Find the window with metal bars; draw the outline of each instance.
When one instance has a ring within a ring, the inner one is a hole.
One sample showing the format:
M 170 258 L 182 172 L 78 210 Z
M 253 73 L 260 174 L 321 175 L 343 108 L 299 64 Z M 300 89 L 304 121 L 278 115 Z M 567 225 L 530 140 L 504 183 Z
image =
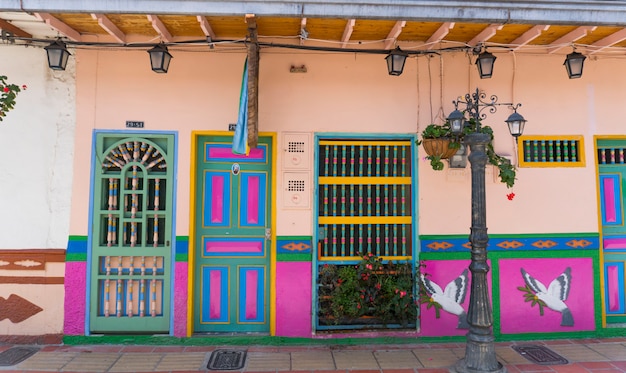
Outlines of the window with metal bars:
M 585 167 L 585 162 L 583 140 L 583 136 L 521 136 L 519 139 L 519 159 L 520 167 Z
M 626 148 L 622 147 L 606 147 L 598 147 L 597 152 L 597 159 L 599 165 L 621 165 L 626 164 Z
M 386 140 L 382 141 L 364 140 L 320 140 L 319 145 L 318 170 L 318 243 L 320 260 L 353 260 L 366 253 L 371 253 L 384 259 L 409 259 L 413 254 L 413 233 L 411 166 L 411 141 L 403 140 Z

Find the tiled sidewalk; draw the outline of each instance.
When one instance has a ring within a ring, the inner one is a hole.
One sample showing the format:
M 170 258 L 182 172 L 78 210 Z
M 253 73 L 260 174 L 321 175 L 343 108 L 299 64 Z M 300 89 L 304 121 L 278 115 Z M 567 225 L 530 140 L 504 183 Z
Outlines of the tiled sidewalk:
M 247 350 L 246 364 L 242 370 L 229 372 L 320 372 L 367 373 L 371 372 L 398 373 L 447 373 L 465 353 L 465 343 L 446 344 L 411 344 L 346 346 L 342 345 L 282 346 L 195 346 L 191 347 L 168 346 L 106 345 L 78 346 L 45 346 L 38 352 L 19 364 L 9 367 L 0 367 L 0 373 L 11 372 L 82 372 L 170 372 L 183 373 L 203 371 L 216 372 L 206 369 L 212 352 L 217 349 Z M 522 342 L 518 344 L 535 344 L 544 345 L 569 360 L 568 365 L 534 365 L 510 347 L 516 343 L 496 343 L 497 358 L 511 373 L 524 372 L 560 372 L 567 373 L 590 372 L 599 373 L 626 372 L 626 337 L 601 340 L 567 340 Z M 1 351 L 13 346 L 0 346 Z

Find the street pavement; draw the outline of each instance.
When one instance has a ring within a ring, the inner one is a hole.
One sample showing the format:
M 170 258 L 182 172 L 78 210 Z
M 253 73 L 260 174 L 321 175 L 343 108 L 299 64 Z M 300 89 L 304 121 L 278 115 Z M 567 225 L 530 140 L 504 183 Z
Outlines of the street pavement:
M 12 366 L 0 366 L 0 373 L 13 372 L 20 373 L 63 372 L 71 373 L 108 372 L 144 373 L 148 372 L 173 373 L 206 372 L 269 372 L 372 373 L 376 372 L 393 373 L 441 373 L 453 371 L 454 364 L 465 355 L 465 343 L 412 343 L 414 344 L 354 345 L 266 346 L 169 346 L 135 345 L 43 345 L 35 354 Z M 598 373 L 626 372 L 626 337 L 601 339 L 572 339 L 508 342 L 495 343 L 497 357 L 510 373 L 527 372 L 547 373 L 552 372 L 575 373 L 591 372 Z M 533 363 L 515 350 L 512 345 L 542 345 L 568 360 L 568 364 L 548 365 Z M 245 361 L 242 368 L 232 370 L 218 370 L 208 369 L 212 353 L 218 350 L 245 352 Z M 13 347 L 21 347 L 12 345 L 0 345 L 0 353 Z

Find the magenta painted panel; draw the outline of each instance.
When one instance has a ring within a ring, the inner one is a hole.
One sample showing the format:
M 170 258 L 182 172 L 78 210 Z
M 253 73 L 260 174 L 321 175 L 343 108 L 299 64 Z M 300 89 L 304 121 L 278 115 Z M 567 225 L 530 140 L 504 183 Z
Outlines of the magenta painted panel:
M 563 258 L 545 259 L 499 259 L 500 277 L 500 305 L 501 333 L 510 334 L 540 332 L 544 333 L 595 330 L 595 321 L 593 265 L 591 258 Z M 517 288 L 526 286 L 522 270 L 537 282 L 541 282 L 547 290 L 553 282 L 555 287 L 562 282 L 557 279 L 562 275 L 569 280 L 569 296 L 563 300 L 559 300 L 553 295 L 540 295 L 553 309 L 545 306 L 543 317 L 537 305 L 532 307 L 530 302 L 525 301 L 524 292 Z M 569 318 L 568 311 L 573 321 L 571 326 L 561 325 L 566 324 Z
M 616 311 L 620 309 L 619 288 L 619 270 L 617 266 L 607 266 L 607 294 L 609 306 L 609 311 Z
M 615 198 L 615 192 L 614 179 L 609 177 L 603 179 L 604 187 L 604 198 L 605 204 L 604 208 L 605 214 L 605 221 L 613 223 L 617 221 L 617 217 L 615 205 L 617 202 Z
M 221 319 L 221 306 L 222 302 L 221 287 L 222 289 L 221 280 L 222 280 L 221 275 L 222 272 L 218 270 L 210 270 L 210 309 L 209 314 L 211 319 Z
M 276 336 L 295 337 L 312 337 L 312 286 L 311 288 L 312 268 L 310 262 L 278 262 L 276 265 Z
M 66 335 L 84 335 L 85 331 L 86 283 L 86 262 L 65 262 L 65 277 L 64 286 L 65 290 L 64 307 L 64 322 L 63 333 Z
M 211 223 L 222 223 L 224 218 L 223 216 L 224 190 L 224 177 L 216 175 L 212 177 L 212 184 L 211 207 Z
M 246 272 L 246 281 L 245 312 L 245 316 L 247 320 L 253 320 L 257 318 L 257 310 L 258 306 L 257 302 L 258 292 L 258 271 L 254 270 L 250 270 Z
M 247 224 L 258 224 L 259 220 L 259 202 L 260 194 L 259 190 L 260 186 L 260 180 L 259 176 L 250 176 L 248 179 L 248 192 L 247 215 Z
M 604 239 L 604 249 L 622 249 L 626 248 L 626 238 L 614 238 L 610 239 Z
M 262 148 L 251 148 L 248 156 L 244 155 L 237 155 L 232 153 L 232 149 L 229 147 L 209 147 L 208 154 L 210 159 L 218 159 L 222 158 L 231 159 L 236 158 L 259 159 L 264 159 L 264 152 Z
M 206 253 L 261 253 L 263 250 L 263 242 L 258 240 L 252 241 L 225 241 L 207 240 L 205 250 Z
M 187 332 L 187 320 L 188 282 L 188 262 L 176 262 L 175 265 L 174 296 L 174 337 L 185 337 Z
M 461 317 L 454 312 L 460 311 L 459 305 L 466 314 L 468 309 L 471 287 L 471 277 L 468 270 L 467 292 L 464 300 L 457 306 L 449 307 L 450 303 L 445 305 L 448 310 L 440 309 L 440 316 L 437 318 L 434 306 L 429 309 L 427 304 L 420 304 L 420 321 L 421 335 L 426 336 L 458 336 L 467 334 L 468 330 L 459 327 Z M 466 271 L 470 263 L 470 260 L 423 260 L 422 273 L 426 274 L 426 278 L 445 292 L 446 286 L 454 286 L 454 281 Z M 489 273 L 488 280 L 488 286 L 491 290 L 491 277 Z M 447 303 L 442 300 L 437 303 Z M 435 296 L 433 300 L 439 297 Z

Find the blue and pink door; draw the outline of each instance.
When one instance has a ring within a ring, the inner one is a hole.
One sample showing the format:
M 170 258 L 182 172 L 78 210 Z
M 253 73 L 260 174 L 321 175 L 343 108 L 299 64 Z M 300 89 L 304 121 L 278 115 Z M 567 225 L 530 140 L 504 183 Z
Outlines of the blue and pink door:
M 197 333 L 214 332 L 269 332 L 269 300 L 271 233 L 271 223 L 272 137 L 259 137 L 258 147 L 251 149 L 249 156 L 234 155 L 231 150 L 232 136 L 227 135 L 196 136 L 195 210 L 194 257 L 193 331 Z
M 600 217 L 602 240 L 602 250 L 601 257 L 604 264 L 604 294 L 605 324 L 621 324 L 626 323 L 625 269 L 626 263 L 626 231 L 624 206 L 626 199 L 625 191 L 626 187 L 626 139 L 598 139 L 597 146 L 597 159 L 599 175 L 598 186 L 600 198 Z

